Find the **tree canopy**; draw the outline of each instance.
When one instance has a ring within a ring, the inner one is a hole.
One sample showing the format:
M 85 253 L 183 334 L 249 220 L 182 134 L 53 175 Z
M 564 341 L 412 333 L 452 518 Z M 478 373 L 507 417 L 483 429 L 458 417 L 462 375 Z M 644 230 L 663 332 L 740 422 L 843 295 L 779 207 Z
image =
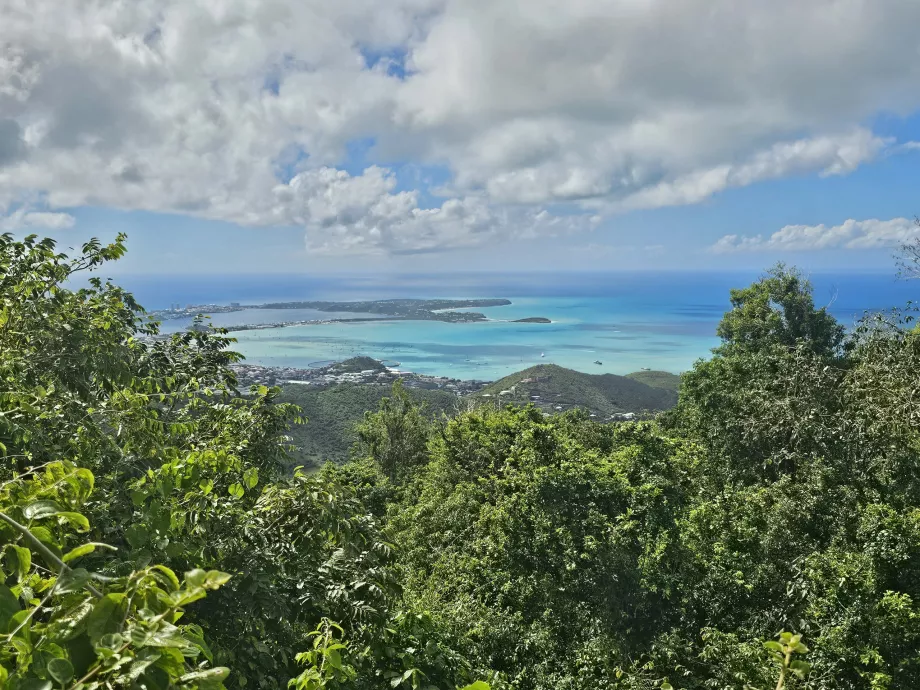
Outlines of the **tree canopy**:
M 291 469 L 288 432 L 300 413 L 265 386 L 240 391 L 230 365 L 239 359 L 226 332 L 207 327 L 163 337 L 130 294 L 91 272 L 124 253 L 124 237 L 107 246 L 92 241 L 71 259 L 48 240 L 2 235 L 0 253 L 0 686 L 21 690 L 252 688 L 466 690 L 724 689 L 907 690 L 920 686 L 920 337 L 910 310 L 870 315 L 848 333 L 815 301 L 803 276 L 780 266 L 750 287 L 732 292 L 732 307 L 718 328 L 723 344 L 681 377 L 678 407 L 649 422 L 602 424 L 577 411 L 551 417 L 530 406 L 479 404 L 437 418 L 423 411 L 398 387 L 356 426 L 353 461 L 312 472 Z M 91 271 L 86 288 L 71 287 L 82 271 Z

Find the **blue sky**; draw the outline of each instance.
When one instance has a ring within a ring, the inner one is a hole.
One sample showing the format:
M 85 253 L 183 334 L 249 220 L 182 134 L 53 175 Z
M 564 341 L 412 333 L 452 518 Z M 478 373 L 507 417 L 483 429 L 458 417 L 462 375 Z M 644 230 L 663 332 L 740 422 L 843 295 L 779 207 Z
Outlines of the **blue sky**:
M 219 9 L 198 0 L 141 0 L 130 9 L 110 2 L 36 0 L 34 13 L 14 23 L 0 52 L 0 229 L 52 235 L 66 246 L 128 232 L 129 252 L 116 274 L 383 272 L 679 269 L 712 270 L 763 268 L 781 259 L 809 270 L 893 271 L 892 250 L 913 235 L 920 165 L 920 56 L 912 28 L 920 24 L 920 6 L 912 0 L 747 3 L 584 0 L 572 5 L 536 0 L 525 14 L 514 0 L 395 0 L 391 3 L 267 0 L 259 5 L 229 0 Z

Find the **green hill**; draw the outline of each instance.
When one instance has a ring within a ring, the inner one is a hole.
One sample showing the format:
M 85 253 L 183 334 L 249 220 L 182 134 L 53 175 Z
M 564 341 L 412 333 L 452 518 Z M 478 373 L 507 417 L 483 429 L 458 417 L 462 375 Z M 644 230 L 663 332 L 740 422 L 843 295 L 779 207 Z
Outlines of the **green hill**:
M 486 397 L 505 402 L 525 403 L 533 402 L 546 411 L 557 411 L 580 407 L 602 416 L 626 412 L 656 412 L 671 408 L 676 404 L 677 396 L 675 391 L 653 386 L 629 377 L 610 374 L 595 375 L 582 373 L 551 364 L 535 366 L 497 381 L 476 394 L 478 398 Z
M 680 384 L 680 376 L 669 372 L 661 371 L 646 371 L 644 370 L 627 374 L 626 377 L 644 384 L 651 387 L 677 392 Z
M 355 373 L 370 370 L 378 372 L 386 371 L 386 367 L 378 360 L 365 356 L 357 356 L 332 365 L 330 369 L 330 373 L 338 374 L 343 373 Z
M 296 451 L 295 456 L 297 464 L 317 464 L 327 461 L 342 462 L 348 459 L 349 453 L 355 441 L 354 426 L 364 417 L 364 412 L 377 410 L 380 399 L 389 395 L 392 387 L 382 384 L 343 384 L 320 389 L 299 384 L 287 384 L 282 387 L 281 401 L 293 403 L 301 407 L 307 420 L 306 424 L 293 426 L 290 431 Z M 413 400 L 426 406 L 427 411 L 434 417 L 444 412 L 453 413 L 460 407 L 460 399 L 452 393 L 438 390 L 407 389 Z

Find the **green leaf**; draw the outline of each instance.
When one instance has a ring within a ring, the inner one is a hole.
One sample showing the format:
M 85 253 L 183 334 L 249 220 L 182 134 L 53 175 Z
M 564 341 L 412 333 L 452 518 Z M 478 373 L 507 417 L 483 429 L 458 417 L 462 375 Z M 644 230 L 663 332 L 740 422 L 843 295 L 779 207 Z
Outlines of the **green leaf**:
M 171 605 L 175 607 L 182 607 L 206 597 L 206 591 L 201 587 L 190 587 L 172 593 L 169 598 Z
M 51 690 L 53 686 L 51 681 L 37 679 L 33 678 L 34 679 L 28 679 L 18 685 L 19 690 Z
M 87 532 L 90 528 L 90 524 L 87 518 L 80 513 L 69 511 L 63 511 L 58 513 L 58 517 L 64 519 L 78 532 Z
M 9 545 L 18 560 L 17 574 L 20 581 L 24 579 L 28 574 L 31 568 L 31 551 L 27 548 L 21 547 L 14 544 Z
M 185 683 L 195 682 L 214 683 L 222 682 L 229 676 L 230 672 L 229 668 L 223 667 L 217 667 L 209 669 L 196 671 L 184 675 L 178 680 Z
M 9 624 L 10 631 L 17 629 L 16 636 L 31 644 L 31 639 L 32 609 L 25 609 L 14 614 Z
M 51 550 L 56 555 L 60 555 L 61 550 L 50 530 L 41 525 L 31 527 L 32 533 L 40 542 Z
M 473 683 L 465 686 L 458 690 L 490 690 L 490 685 L 485 682 L 480 680 Z
M 240 483 L 232 483 L 228 488 L 228 492 L 230 496 L 236 499 L 243 498 L 245 491 Z
M 95 645 L 98 647 L 115 651 L 124 644 L 124 637 L 119 633 L 109 633 L 101 637 Z
M 172 592 L 179 589 L 180 583 L 174 571 L 167 567 L 162 565 L 156 565 L 151 568 L 156 573 L 162 574 L 168 582 Z
M 205 580 L 203 586 L 207 589 L 215 590 L 230 580 L 231 576 L 230 574 L 215 570 L 211 570 L 206 573 Z
M 195 587 L 203 587 L 208 574 L 203 570 L 199 569 L 195 569 L 186 573 L 185 574 L 185 580 L 188 585 Z
M 808 674 L 811 670 L 811 665 L 804 661 L 797 660 L 790 663 L 790 668 L 798 677 L 802 678 Z
M 193 624 L 183 627 L 183 635 L 188 642 L 195 647 L 197 647 L 208 661 L 213 661 L 213 655 L 204 638 L 204 633 L 200 626 Z
M 162 653 L 151 649 L 144 649 L 138 654 L 138 658 L 133 662 L 128 672 L 128 677 L 135 681 L 153 664 L 160 660 Z
M 139 647 L 143 646 L 156 647 L 186 648 L 188 645 L 179 628 L 170 624 L 162 624 L 159 629 L 151 630 L 146 630 L 136 629 L 131 632 L 131 639 L 132 643 Z
M 23 514 L 26 520 L 30 520 L 41 519 L 53 516 L 63 512 L 63 508 L 56 502 L 48 500 L 42 500 L 30 504 L 23 509 Z
M 148 542 L 149 536 L 148 530 L 142 525 L 136 524 L 128 527 L 125 531 L 125 537 L 131 547 L 135 549 L 141 548 Z
M 62 685 L 67 683 L 74 676 L 74 668 L 69 660 L 62 658 L 55 658 L 48 662 L 46 667 L 49 674 L 55 680 Z
M 109 545 L 97 542 L 89 542 L 73 549 L 63 556 L 62 560 L 66 563 L 85 555 L 94 552 L 98 546 L 99 547 L 114 550 L 118 550 Z
M 17 597 L 12 592 L 9 588 L 4 585 L 0 584 L 0 631 L 5 632 L 8 630 L 9 623 L 13 616 L 21 610 Z
M 402 675 L 392 679 L 390 682 L 391 688 L 396 688 L 411 677 L 415 673 L 416 669 L 407 669 Z
M 90 579 L 90 574 L 86 569 L 80 568 L 75 569 L 67 569 L 58 577 L 57 584 L 57 591 L 63 594 L 69 593 L 81 590 Z
M 258 483 L 258 468 L 248 468 L 243 474 L 243 479 L 245 484 L 247 488 L 251 489 L 255 487 Z
M 92 641 L 96 643 L 105 635 L 116 632 L 120 626 L 122 615 L 122 607 L 125 597 L 123 593 L 112 593 L 106 595 L 97 602 L 87 621 L 87 633 Z
M 82 624 L 87 617 L 93 610 L 94 600 L 86 597 L 75 606 L 67 611 L 64 616 L 55 620 L 54 627 L 61 640 L 69 640 L 76 636 L 82 629 Z

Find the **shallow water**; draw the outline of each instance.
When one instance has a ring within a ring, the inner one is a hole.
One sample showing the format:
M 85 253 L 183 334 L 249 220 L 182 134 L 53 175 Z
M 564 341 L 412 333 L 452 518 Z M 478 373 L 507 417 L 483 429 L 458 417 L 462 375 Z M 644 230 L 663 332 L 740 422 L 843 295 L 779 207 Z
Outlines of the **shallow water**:
M 362 354 L 399 363 L 402 370 L 468 379 L 495 379 L 538 363 L 553 363 L 591 373 L 628 373 L 644 367 L 675 372 L 684 371 L 719 342 L 714 333 L 722 314 L 730 308 L 729 289 L 749 284 L 757 275 L 727 274 L 636 273 L 607 275 L 587 274 L 557 276 L 417 276 L 400 281 L 341 278 L 309 283 L 302 277 L 268 276 L 260 282 L 252 277 L 223 291 L 205 281 L 184 286 L 171 282 L 168 291 L 157 291 L 155 284 L 142 285 L 137 294 L 153 309 L 167 300 L 187 302 L 205 297 L 217 303 L 312 299 L 383 299 L 401 297 L 508 297 L 512 305 L 478 309 L 491 320 L 478 323 L 452 323 L 417 321 L 378 321 L 311 325 L 235 332 L 238 350 L 254 363 L 303 367 Z M 863 311 L 900 305 L 920 291 L 920 284 L 896 283 L 890 275 L 813 275 L 816 303 L 827 306 L 847 326 Z M 214 325 L 360 317 L 352 313 L 335 314 L 310 310 L 250 310 L 212 315 Z M 532 316 L 551 318 L 551 324 L 509 322 Z M 164 331 L 186 327 L 185 319 L 164 323 Z

